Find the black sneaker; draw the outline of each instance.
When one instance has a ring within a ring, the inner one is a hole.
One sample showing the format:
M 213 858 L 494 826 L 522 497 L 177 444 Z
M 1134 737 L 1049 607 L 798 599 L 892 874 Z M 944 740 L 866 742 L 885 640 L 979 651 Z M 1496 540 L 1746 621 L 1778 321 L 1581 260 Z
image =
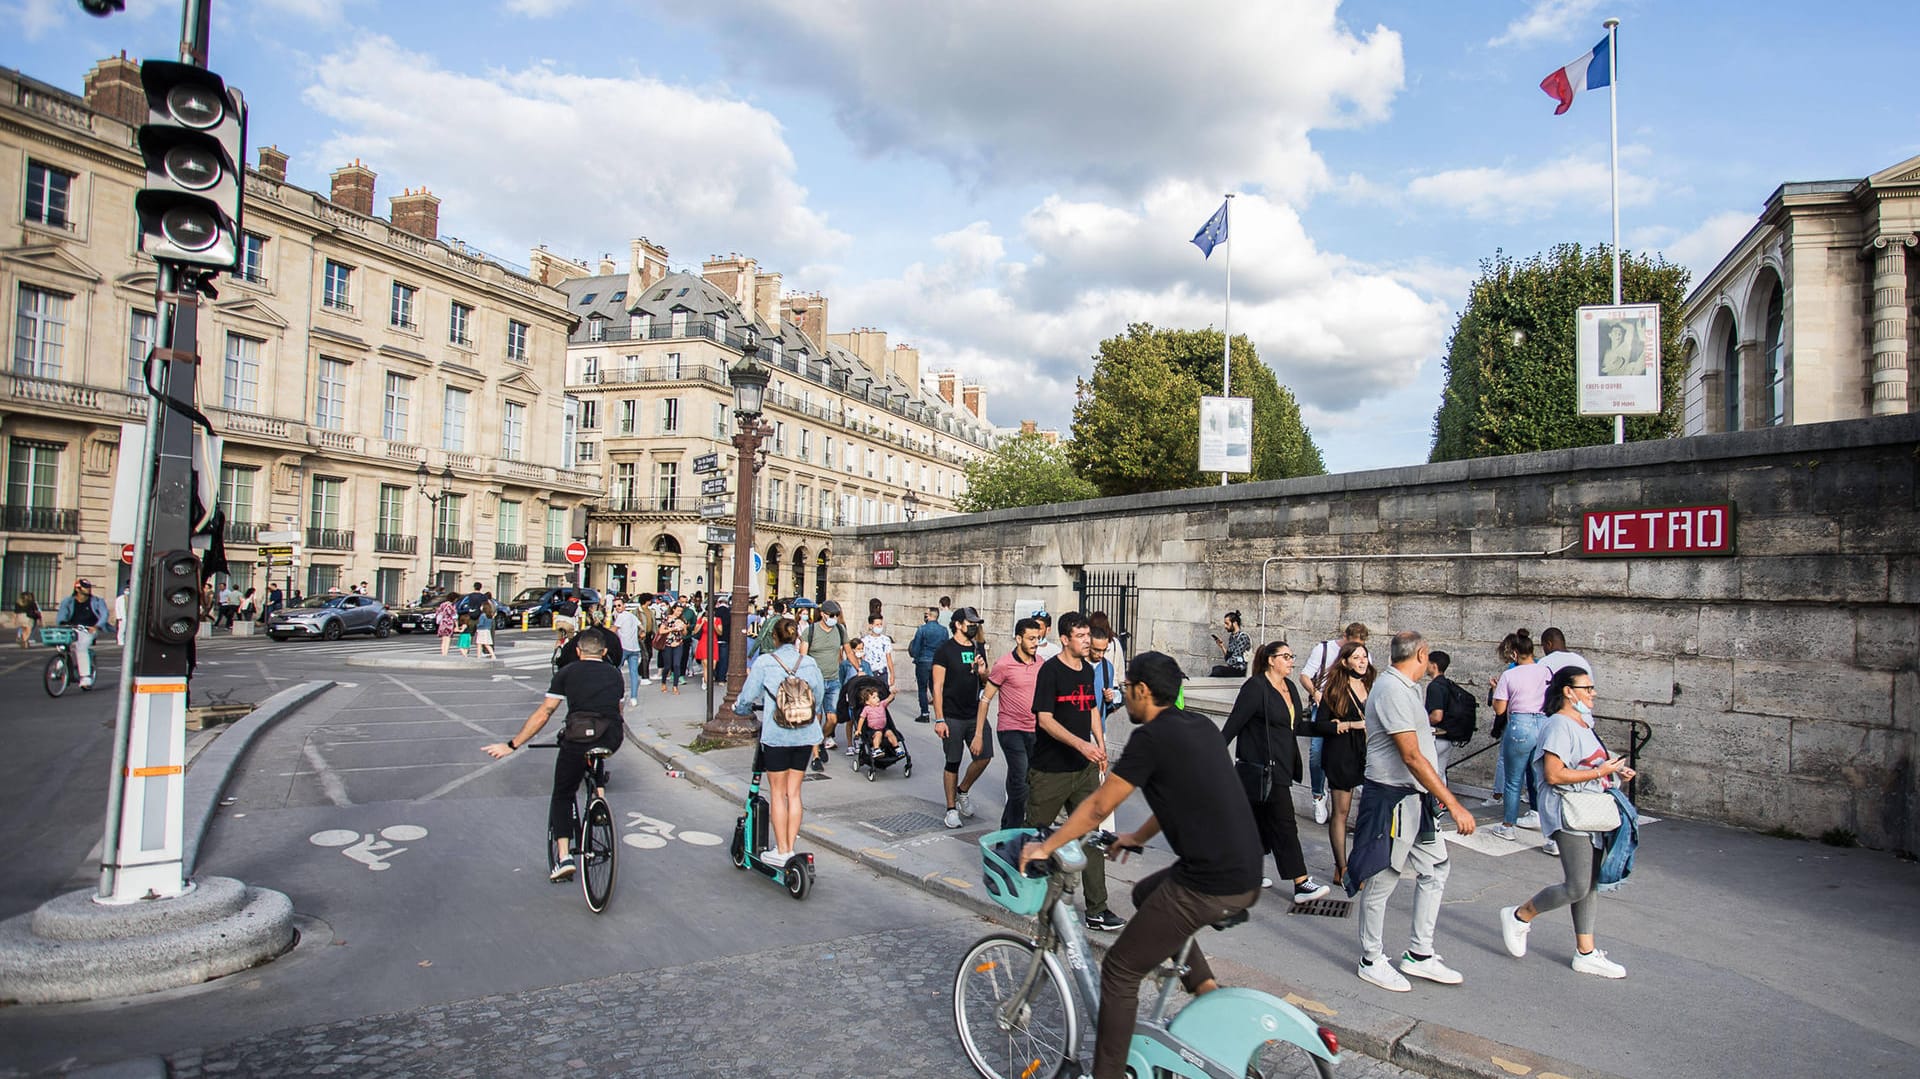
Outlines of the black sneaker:
M 1085 920 L 1085 924 L 1089 929 L 1105 931 L 1117 931 L 1123 927 L 1127 922 L 1109 910 L 1103 910 L 1088 915 Z
M 1303 881 L 1294 883 L 1293 900 L 1296 904 L 1306 903 L 1323 897 L 1329 893 L 1330 889 L 1328 885 L 1309 875 Z
M 576 862 L 574 858 L 569 857 L 559 861 L 550 872 L 550 881 L 554 883 L 561 883 L 572 879 L 576 872 Z

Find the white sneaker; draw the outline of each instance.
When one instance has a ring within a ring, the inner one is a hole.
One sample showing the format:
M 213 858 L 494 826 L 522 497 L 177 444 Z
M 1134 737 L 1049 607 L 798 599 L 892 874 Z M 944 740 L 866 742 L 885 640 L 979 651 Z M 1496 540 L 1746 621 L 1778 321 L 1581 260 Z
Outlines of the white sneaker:
M 1325 824 L 1329 817 L 1329 795 L 1323 794 L 1313 799 L 1313 811 L 1316 824 Z
M 1604 951 L 1597 950 L 1583 954 L 1577 953 L 1571 964 L 1573 971 L 1599 976 L 1610 979 L 1624 979 L 1627 972 L 1623 966 L 1608 959 Z
M 1403 974 L 1415 976 L 1446 985 L 1458 985 L 1464 981 L 1463 975 L 1444 964 L 1440 956 L 1436 954 L 1430 956 L 1425 960 L 1414 960 L 1410 953 L 1404 954 L 1398 965 Z
M 790 855 L 780 853 L 776 848 L 770 848 L 760 853 L 759 860 L 764 863 L 775 866 L 780 866 L 785 864 Z
M 639 680 L 641 685 L 652 685 L 652 680 L 647 677 L 643 677 Z
M 1521 921 L 1517 917 L 1518 905 L 1502 908 L 1499 915 L 1501 935 L 1506 949 L 1513 957 L 1520 958 L 1525 956 L 1530 923 Z
M 1543 853 L 1548 855 L 1557 857 L 1560 853 L 1559 846 L 1556 841 L 1550 839 L 1544 841 L 1542 848 Z
M 857 756 L 858 748 L 855 744 L 849 744 L 845 749 L 845 755 L 849 757 L 853 757 Z
M 1517 841 L 1517 833 L 1513 827 L 1503 823 L 1492 826 L 1489 830 L 1495 837 L 1510 841 Z
M 1263 876 L 1261 886 L 1264 889 L 1273 887 L 1274 882 L 1272 878 Z
M 1529 811 L 1518 817 L 1516 823 L 1518 827 L 1537 831 L 1541 828 L 1539 814 L 1535 811 Z
M 957 808 L 960 815 L 965 818 L 970 818 L 975 815 L 969 792 L 963 791 L 956 792 Z
M 957 808 L 948 808 L 945 813 L 943 822 L 945 827 L 949 829 L 957 829 L 961 827 L 962 823 L 961 815 Z
M 1400 972 L 1395 970 L 1384 958 L 1376 963 L 1370 963 L 1363 960 L 1358 966 L 1357 973 L 1360 978 L 1384 989 L 1394 992 L 1410 992 L 1412 988 L 1411 984 Z

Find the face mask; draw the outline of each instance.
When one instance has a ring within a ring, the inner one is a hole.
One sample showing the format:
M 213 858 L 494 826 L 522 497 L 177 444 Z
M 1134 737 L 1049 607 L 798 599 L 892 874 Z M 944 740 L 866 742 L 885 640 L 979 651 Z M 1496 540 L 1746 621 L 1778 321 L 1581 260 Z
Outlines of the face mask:
M 870 634 L 877 636 L 884 634 L 884 624 L 875 624 L 870 627 Z
M 836 619 L 832 616 L 827 616 L 822 619 L 822 623 L 831 628 L 836 623 Z
M 1583 718 L 1590 719 L 1592 714 L 1589 706 L 1583 703 L 1575 702 L 1573 707 Z

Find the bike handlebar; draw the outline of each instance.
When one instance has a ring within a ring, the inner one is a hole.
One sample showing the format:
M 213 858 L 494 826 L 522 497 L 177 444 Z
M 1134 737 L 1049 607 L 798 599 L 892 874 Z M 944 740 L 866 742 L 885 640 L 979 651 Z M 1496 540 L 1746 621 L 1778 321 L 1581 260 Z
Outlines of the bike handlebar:
M 1137 853 L 1144 849 L 1139 845 L 1119 844 L 1120 836 L 1111 830 L 1098 829 L 1081 836 L 1077 842 L 1084 848 L 1091 848 L 1101 856 L 1112 850 L 1118 850 Z M 1062 868 L 1058 862 L 1059 852 L 1055 852 L 1046 865 L 1036 862 L 1027 864 L 1025 876 L 1038 879 Z

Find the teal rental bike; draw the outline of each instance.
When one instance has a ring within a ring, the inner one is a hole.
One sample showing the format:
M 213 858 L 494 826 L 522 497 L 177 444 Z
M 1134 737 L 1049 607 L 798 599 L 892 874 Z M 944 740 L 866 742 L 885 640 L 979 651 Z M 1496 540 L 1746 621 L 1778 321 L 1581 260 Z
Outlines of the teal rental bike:
M 1063 1079 L 1083 1074 L 1080 1053 L 1084 1023 L 1073 990 L 1076 985 L 1090 1015 L 1098 1015 L 1100 996 L 1098 967 L 1071 899 L 1090 856 L 1102 857 L 1118 837 L 1102 830 L 1062 847 L 1045 866 L 1031 865 L 1026 876 L 1017 871 L 1020 849 L 1043 834 L 1035 829 L 1007 829 L 980 838 L 986 890 L 996 902 L 1017 915 L 1038 917 L 1033 934 L 995 933 L 982 938 L 964 954 L 956 972 L 953 997 L 955 1025 L 968 1058 L 986 1079 Z M 1128 1060 L 1128 1073 L 1136 1079 L 1182 1076 L 1197 1079 L 1330 1079 L 1340 1059 L 1336 1035 L 1287 1002 L 1257 990 L 1223 987 L 1196 998 L 1169 1019 L 1167 1013 L 1194 941 L 1190 937 L 1176 958 L 1157 972 L 1158 996 L 1149 1015 L 1137 1022 Z M 1221 931 L 1248 920 L 1244 911 L 1212 927 Z

